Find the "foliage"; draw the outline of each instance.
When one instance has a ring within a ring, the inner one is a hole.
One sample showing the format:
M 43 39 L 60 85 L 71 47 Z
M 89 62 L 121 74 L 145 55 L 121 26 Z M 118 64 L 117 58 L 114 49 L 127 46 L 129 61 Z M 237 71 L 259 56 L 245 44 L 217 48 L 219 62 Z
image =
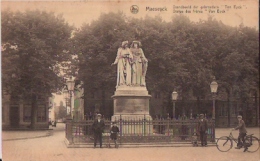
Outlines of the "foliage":
M 131 42 L 133 40 L 141 40 L 144 52 L 149 62 L 147 76 L 147 87 L 149 91 L 159 91 L 167 95 L 165 99 L 169 100 L 169 96 L 173 89 L 177 90 L 181 99 L 193 99 L 191 98 L 204 99 L 211 98 L 209 85 L 215 75 L 220 88 L 227 89 L 226 92 L 234 88 L 231 93 L 238 93 L 242 97 L 247 97 L 251 90 L 257 90 L 259 83 L 258 66 L 259 68 L 259 55 L 258 35 L 256 30 L 242 25 L 239 27 L 233 27 L 225 25 L 221 21 L 217 21 L 212 17 L 208 17 L 207 21 L 191 22 L 188 17 L 181 15 L 173 17 L 172 22 L 165 22 L 158 16 L 153 18 L 148 16 L 142 19 L 136 19 L 127 17 L 121 13 L 109 13 L 107 14 L 102 14 L 99 19 L 89 24 L 83 25 L 75 35 L 74 41 L 79 57 L 79 75 L 85 82 L 90 89 L 105 89 L 113 91 L 115 89 L 108 87 L 114 87 L 116 80 L 116 69 L 110 66 L 116 56 L 116 52 L 122 41 L 127 40 Z
M 70 38 L 72 29 L 61 16 L 57 16 L 53 13 L 50 13 L 38 11 L 14 12 L 7 10 L 2 12 L 2 59 L 3 87 L 8 91 L 16 91 L 14 92 L 23 95 L 30 94 L 28 95 L 34 94 L 38 95 L 45 94 L 49 94 L 58 88 L 62 80 L 58 76 L 60 69 L 59 63 L 69 59 L 69 54 L 63 51 L 68 50 L 68 39 Z
M 83 24 L 80 28 L 75 30 L 67 24 L 61 16 L 55 16 L 54 13 L 49 13 L 37 11 L 28 11 L 24 13 L 5 11 L 2 14 L 2 46 L 3 54 L 2 58 L 3 62 L 2 68 L 3 74 L 3 86 L 21 93 L 33 93 L 38 94 L 45 93 L 49 93 L 60 85 L 60 79 L 57 75 L 60 69 L 59 63 L 70 60 L 71 69 L 70 74 L 76 75 L 78 69 L 78 79 L 84 81 L 85 92 L 89 92 L 98 90 L 102 90 L 102 99 L 105 99 L 105 90 L 112 93 L 115 89 L 116 81 L 116 67 L 111 65 L 114 61 L 117 50 L 121 45 L 122 41 L 128 40 L 130 44 L 134 40 L 138 40 L 142 42 L 142 46 L 144 53 L 148 60 L 147 83 L 147 87 L 149 91 L 160 91 L 165 97 L 163 102 L 170 103 L 170 94 L 174 89 L 178 91 L 181 100 L 194 99 L 209 99 L 211 96 L 209 85 L 214 76 L 219 84 L 219 89 L 226 92 L 228 97 L 235 96 L 242 98 L 246 100 L 252 91 L 259 91 L 259 75 L 258 71 L 259 65 L 259 49 L 258 30 L 241 25 L 237 27 L 228 26 L 210 16 L 206 21 L 193 22 L 187 17 L 180 15 L 173 17 L 171 22 L 164 22 L 160 16 L 137 19 L 125 16 L 122 12 L 102 14 L 99 19 L 89 24 Z M 75 59 L 69 60 L 71 55 L 72 53 Z
M 8 93 L 12 95 L 18 95 L 31 101 L 32 108 L 31 113 L 31 126 L 33 129 L 36 120 L 37 106 L 36 102 L 38 97 L 46 98 L 54 92 L 62 85 L 62 78 L 59 77 L 60 71 L 60 63 L 70 59 L 69 50 L 69 41 L 71 34 L 73 28 L 67 24 L 60 14 L 57 16 L 53 13 L 49 13 L 42 11 L 34 10 L 36 11 L 14 12 L 6 10 L 2 12 L 2 19 L 1 23 L 2 33 L 2 81 L 3 89 Z
M 67 113 L 66 107 L 64 106 L 62 100 L 60 103 L 60 106 L 58 106 L 59 110 L 58 111 L 57 117 L 55 118 L 60 119 L 64 119 L 66 117 Z

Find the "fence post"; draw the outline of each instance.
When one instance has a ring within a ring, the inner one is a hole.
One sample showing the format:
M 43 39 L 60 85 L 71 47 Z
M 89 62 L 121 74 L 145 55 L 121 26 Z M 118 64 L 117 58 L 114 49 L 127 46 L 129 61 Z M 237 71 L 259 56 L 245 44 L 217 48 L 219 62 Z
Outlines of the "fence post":
M 212 127 L 213 139 L 212 139 L 214 143 L 215 141 L 215 120 L 213 120 L 212 125 L 213 123 Z
M 169 136 L 169 122 L 170 118 L 169 117 L 169 112 L 168 114 L 167 121 L 168 119 L 167 124 L 167 134 L 168 132 L 167 136 Z
M 119 124 L 120 128 L 120 146 L 122 143 L 122 129 L 123 131 L 122 126 L 122 117 L 120 113 L 119 123 L 120 125 Z
M 191 121 L 190 119 L 190 124 L 191 126 L 189 136 L 189 138 L 192 138 L 194 132 L 195 124 L 192 119 Z
M 143 120 L 144 126 L 144 136 L 146 136 L 146 119 L 144 114 L 144 122 Z
M 72 137 L 73 133 L 72 120 L 71 118 L 67 118 L 66 123 L 66 135 L 67 139 L 69 142 L 69 144 L 73 144 L 73 140 Z
M 74 137 L 73 133 L 74 127 L 74 119 L 72 119 L 71 129 L 72 133 L 71 137 L 72 135 L 72 144 L 74 144 Z

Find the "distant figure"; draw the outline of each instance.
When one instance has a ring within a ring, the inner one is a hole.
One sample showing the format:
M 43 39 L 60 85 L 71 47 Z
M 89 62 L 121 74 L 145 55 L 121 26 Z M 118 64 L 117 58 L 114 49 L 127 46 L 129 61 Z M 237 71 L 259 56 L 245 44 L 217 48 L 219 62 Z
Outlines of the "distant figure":
M 242 119 L 242 116 L 240 115 L 237 116 L 238 122 L 238 126 L 232 129 L 232 130 L 236 130 L 239 129 L 238 143 L 236 149 L 238 149 L 242 148 L 243 144 L 244 146 L 244 152 L 247 151 L 248 148 L 245 144 L 245 137 L 247 132 L 246 128 L 245 123 Z M 242 144 L 241 142 L 242 139 Z
M 118 132 L 119 134 L 119 129 L 117 125 L 116 126 L 116 122 L 113 122 L 113 124 L 110 130 L 110 137 L 112 141 L 113 139 L 115 146 L 115 148 L 118 148 L 117 140 Z M 110 144 L 109 145 L 110 147 Z
M 52 127 L 56 127 L 56 121 L 57 120 L 51 122 Z
M 187 120 L 187 117 L 184 113 L 181 118 L 183 120 Z
M 104 132 L 105 124 L 103 120 L 101 118 L 101 114 L 97 114 L 97 118 L 94 122 L 92 126 L 92 127 L 94 134 L 94 148 L 96 148 L 96 144 L 98 139 L 99 139 L 100 147 L 101 149 L 102 147 L 102 133 Z
M 124 85 L 130 86 L 131 84 L 131 78 L 132 80 L 131 73 L 131 64 L 133 57 L 133 56 L 129 48 L 128 47 L 128 41 L 123 41 L 122 43 L 122 47 L 119 48 L 117 52 L 117 56 L 114 62 L 114 63 L 111 64 L 111 66 L 117 64 L 117 85 L 116 87 Z
M 198 124 L 198 130 L 200 134 L 201 146 L 207 146 L 207 133 L 208 125 L 207 121 L 208 123 L 207 119 L 204 118 L 204 114 L 200 114 L 200 118 Z

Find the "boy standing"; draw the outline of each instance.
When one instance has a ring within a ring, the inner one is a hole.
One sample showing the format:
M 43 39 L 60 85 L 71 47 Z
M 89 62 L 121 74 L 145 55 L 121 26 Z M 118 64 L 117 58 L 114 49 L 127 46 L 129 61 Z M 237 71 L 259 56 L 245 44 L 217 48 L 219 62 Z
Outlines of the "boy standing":
M 113 124 L 110 131 L 110 136 L 111 140 L 113 140 L 115 144 L 115 148 L 118 148 L 117 141 L 117 136 L 119 132 L 119 128 L 117 127 L 116 122 L 111 123 Z

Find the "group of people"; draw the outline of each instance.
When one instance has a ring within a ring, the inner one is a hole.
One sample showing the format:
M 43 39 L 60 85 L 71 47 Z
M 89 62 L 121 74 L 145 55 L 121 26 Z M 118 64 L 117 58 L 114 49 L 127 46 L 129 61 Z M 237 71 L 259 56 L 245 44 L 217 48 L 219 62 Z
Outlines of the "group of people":
M 94 134 L 94 148 L 96 148 L 97 142 L 98 141 L 99 141 L 100 147 L 101 149 L 102 147 L 102 133 L 103 133 L 105 128 L 105 124 L 104 120 L 101 119 L 101 114 L 97 114 L 97 118 L 92 125 L 92 127 Z M 118 148 L 117 140 L 117 136 L 119 132 L 119 128 L 117 126 L 115 122 L 114 123 L 113 121 L 112 126 L 110 129 L 110 139 L 114 141 L 115 147 Z
M 147 69 L 148 65 L 148 60 L 147 60 L 141 47 L 141 42 L 139 41 L 133 41 L 129 49 L 128 45 L 128 41 L 122 41 L 122 46 L 118 49 L 117 54 L 117 56 L 115 60 L 111 65 L 116 65 L 117 63 L 117 87 L 120 86 L 126 85 L 127 86 L 146 86 L 145 79 Z
M 239 133 L 237 147 L 234 148 L 238 149 L 242 149 L 240 148 L 244 147 L 244 152 L 247 151 L 248 148 L 245 143 L 245 137 L 247 132 L 246 128 L 245 123 L 242 119 L 242 116 L 240 115 L 237 116 L 238 122 L 238 126 L 234 128 L 230 129 L 233 131 L 234 130 L 239 130 Z M 204 114 L 200 114 L 200 118 L 198 124 L 198 129 L 200 137 L 201 142 L 201 146 L 207 146 L 207 128 L 208 130 L 207 123 L 207 119 L 204 118 Z M 197 144 L 197 142 L 194 143 Z M 194 135 L 196 135 L 195 133 Z
M 102 148 L 102 133 L 104 132 L 105 124 L 103 120 L 101 118 L 101 114 L 97 114 L 97 118 L 94 122 L 92 126 L 92 128 L 94 132 L 94 149 L 96 146 L 98 140 L 100 144 L 100 148 Z M 245 137 L 247 132 L 246 128 L 245 123 L 242 119 L 242 116 L 240 115 L 237 116 L 238 122 L 238 126 L 232 129 L 233 130 L 239 130 L 238 143 L 236 149 L 240 149 L 240 148 L 244 147 L 244 152 L 247 151 L 248 147 L 246 146 L 245 145 Z M 200 117 L 198 123 L 198 130 L 200 138 L 201 144 L 201 146 L 207 146 L 207 139 L 208 123 L 207 119 L 204 116 L 204 114 L 200 114 Z M 111 128 L 110 129 L 110 139 L 113 140 L 116 148 L 118 147 L 117 142 L 117 137 L 119 132 L 119 128 L 117 126 L 115 122 L 113 122 L 113 124 Z M 197 139 L 192 143 L 197 145 Z M 197 132 L 196 134 L 193 136 L 197 136 Z

